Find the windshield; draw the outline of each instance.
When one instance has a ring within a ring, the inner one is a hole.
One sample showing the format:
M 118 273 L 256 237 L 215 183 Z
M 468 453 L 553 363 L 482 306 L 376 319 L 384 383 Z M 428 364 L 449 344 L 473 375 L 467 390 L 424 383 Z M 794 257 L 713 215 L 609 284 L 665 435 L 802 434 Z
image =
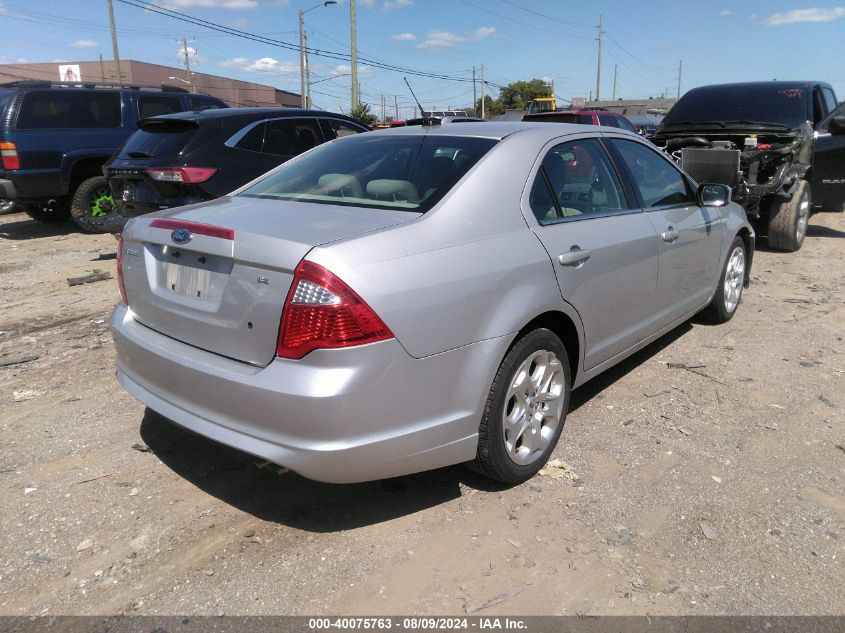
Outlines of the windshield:
M 666 116 L 663 122 L 664 127 L 683 123 L 724 122 L 739 125 L 743 122 L 752 123 L 769 123 L 785 125 L 795 129 L 807 121 L 807 90 L 801 86 L 784 86 L 773 82 L 772 84 L 732 85 L 712 86 L 691 90 L 678 101 Z
M 244 196 L 302 201 L 316 203 L 425 212 L 442 198 L 497 141 L 492 139 L 434 135 L 393 135 L 386 134 L 364 134 L 327 143 L 289 162 L 240 194 Z

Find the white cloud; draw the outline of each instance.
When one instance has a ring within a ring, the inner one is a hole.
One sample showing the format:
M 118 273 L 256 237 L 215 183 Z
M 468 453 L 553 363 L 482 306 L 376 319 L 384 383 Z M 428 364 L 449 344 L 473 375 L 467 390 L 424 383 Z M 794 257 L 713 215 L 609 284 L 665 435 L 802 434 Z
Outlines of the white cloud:
M 195 48 L 188 46 L 187 51 L 189 59 L 192 64 L 198 64 L 204 61 L 200 56 Z M 185 64 L 185 49 L 180 47 L 176 51 L 175 55 L 177 59 L 179 64 Z
M 192 7 L 233 9 L 237 10 L 242 9 L 255 9 L 258 5 L 257 0 L 158 0 L 154 3 L 164 8 L 172 9 L 176 10 L 194 8 Z
M 335 76 L 351 74 L 351 66 L 346 64 L 340 64 L 335 66 L 331 70 L 331 74 Z M 368 66 L 359 64 L 358 69 L 358 73 L 359 77 L 365 77 L 372 76 L 375 74 L 373 69 Z
M 845 7 L 835 7 L 831 8 L 814 8 L 800 9 L 784 12 L 777 12 L 762 22 L 767 26 L 779 26 L 793 23 L 806 22 L 829 22 L 845 17 Z
M 373 7 L 375 3 L 375 0 L 360 0 L 357 5 L 363 8 L 368 8 L 368 9 Z
M 245 18 L 241 18 L 232 21 L 231 26 L 237 29 L 243 29 L 248 26 L 249 20 Z
M 257 72 L 279 74 L 300 73 L 300 67 L 298 62 L 290 61 L 280 61 L 270 57 L 266 57 L 253 60 L 245 57 L 238 57 L 218 63 L 220 67 L 247 72 Z
M 413 4 L 413 0 L 385 0 L 382 6 L 382 10 L 386 12 L 391 11 L 397 9 L 409 7 Z
M 403 33 L 391 35 L 391 40 L 398 41 L 411 41 L 416 40 L 416 36 L 411 33 L 407 32 Z
M 416 46 L 419 49 L 443 50 L 468 42 L 476 42 L 486 38 L 496 33 L 496 29 L 492 27 L 481 27 L 468 34 L 461 34 L 449 31 L 429 31 L 424 41 Z
M 726 17 L 733 16 L 737 15 L 735 11 L 728 9 L 724 9 L 718 13 L 719 16 Z
M 276 0 L 276 1 L 273 6 L 281 8 L 285 8 L 289 6 L 289 0 Z
M 75 41 L 68 45 L 73 48 L 94 48 L 97 46 L 97 42 L 93 40 L 83 39 Z

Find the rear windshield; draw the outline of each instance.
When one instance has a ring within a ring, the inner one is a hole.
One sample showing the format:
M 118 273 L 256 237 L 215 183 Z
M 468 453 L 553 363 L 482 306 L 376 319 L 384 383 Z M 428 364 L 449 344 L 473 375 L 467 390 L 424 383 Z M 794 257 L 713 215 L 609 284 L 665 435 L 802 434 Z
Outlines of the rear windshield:
M 115 128 L 121 126 L 121 98 L 119 92 L 93 91 L 66 91 L 62 89 L 45 91 L 33 91 L 25 94 L 18 116 L 17 129 Z
M 266 178 L 239 194 L 244 196 L 424 212 L 444 196 L 476 162 L 498 142 L 490 139 L 433 135 L 392 135 L 385 133 L 352 136 L 325 144 L 304 155 L 285 164 Z
M 177 156 L 182 152 L 199 130 L 198 125 L 191 121 L 161 119 L 144 121 L 140 123 L 140 129 L 129 138 L 120 151 L 120 157 L 136 159 L 151 158 L 161 158 Z
M 677 124 L 714 122 L 719 123 L 768 123 L 785 125 L 795 129 L 807 121 L 807 88 L 800 86 L 784 86 L 773 83 L 760 85 L 732 85 L 705 87 L 690 91 L 675 104 L 663 120 L 664 127 Z

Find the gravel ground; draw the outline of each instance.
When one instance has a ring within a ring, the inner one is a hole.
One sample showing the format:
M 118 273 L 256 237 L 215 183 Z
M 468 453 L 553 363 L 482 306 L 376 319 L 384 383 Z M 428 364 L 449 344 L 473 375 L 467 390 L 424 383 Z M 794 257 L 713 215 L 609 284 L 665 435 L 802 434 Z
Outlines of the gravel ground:
M 100 269 L 115 274 L 115 239 L 76 233 L 67 226 L 38 225 L 19 213 L 0 217 L 0 502 L 4 528 L 0 547 L 0 615 L 75 614 L 507 614 L 845 614 L 845 307 L 845 216 L 833 214 L 814 215 L 805 245 L 797 255 L 757 251 L 752 283 L 734 321 L 719 327 L 691 321 L 576 392 L 556 456 L 571 467 L 551 470 L 578 478 L 540 476 L 516 488 L 495 486 L 459 467 L 369 484 L 337 486 L 316 483 L 257 464 L 257 460 L 175 427 L 134 400 L 115 382 L 113 345 L 105 322 L 118 294 L 114 279 L 70 288 L 65 279 Z M 504 595 L 504 601 L 477 612 L 487 600 Z

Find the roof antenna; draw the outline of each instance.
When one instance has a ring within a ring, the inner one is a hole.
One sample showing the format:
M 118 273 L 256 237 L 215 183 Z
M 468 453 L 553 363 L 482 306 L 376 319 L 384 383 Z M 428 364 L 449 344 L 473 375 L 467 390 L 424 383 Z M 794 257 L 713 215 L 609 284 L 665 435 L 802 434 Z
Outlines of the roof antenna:
M 420 117 L 424 117 L 424 115 L 422 107 L 411 87 L 406 77 L 403 76 L 403 79 L 408 87 L 416 103 L 419 110 L 420 116 Z

